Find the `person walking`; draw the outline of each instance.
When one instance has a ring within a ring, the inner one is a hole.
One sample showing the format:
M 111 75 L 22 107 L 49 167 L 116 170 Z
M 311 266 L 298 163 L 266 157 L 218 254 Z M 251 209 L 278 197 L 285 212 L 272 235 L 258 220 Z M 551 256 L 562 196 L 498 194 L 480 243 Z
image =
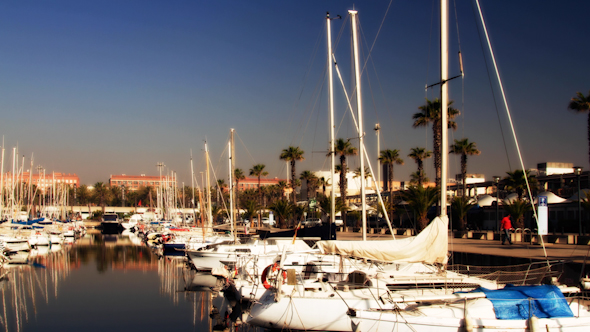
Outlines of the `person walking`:
M 502 233 L 501 235 L 502 245 L 504 245 L 506 240 L 507 240 L 509 244 L 513 244 L 512 243 L 510 235 L 510 231 L 513 229 L 511 224 L 510 215 L 506 215 L 501 221 L 501 229 Z

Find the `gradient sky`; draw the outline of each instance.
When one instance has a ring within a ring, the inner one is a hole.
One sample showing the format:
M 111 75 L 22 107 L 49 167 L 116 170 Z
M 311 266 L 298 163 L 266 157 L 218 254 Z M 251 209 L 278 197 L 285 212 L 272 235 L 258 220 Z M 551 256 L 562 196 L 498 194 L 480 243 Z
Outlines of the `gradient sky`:
M 20 154 L 49 171 L 77 173 L 84 185 L 108 180 L 111 174 L 158 174 L 156 163 L 164 162 L 166 172 L 176 171 L 180 182 L 190 183 L 190 154 L 192 149 L 196 174 L 204 170 L 203 143 L 207 139 L 217 177 L 227 176 L 227 142 L 230 128 L 236 128 L 237 166 L 247 171 L 255 164 L 264 163 L 271 177 L 286 178 L 286 164 L 278 159 L 281 149 L 298 144 L 305 152 L 305 161 L 299 163 L 296 171 L 328 169 L 328 113 L 325 74 L 326 51 L 325 12 L 346 17 L 348 9 L 358 9 L 362 34 L 363 64 L 373 47 L 363 75 L 364 120 L 369 154 L 376 156 L 375 122 L 381 123 L 381 149 L 400 149 L 406 163 L 395 167 L 395 180 L 408 180 L 416 164 L 406 157 L 412 147 L 433 147 L 430 128 L 413 129 L 411 116 L 426 99 L 438 97 L 438 89 L 425 92 L 424 85 L 438 82 L 438 4 L 434 1 L 388 1 L 223 1 L 106 1 L 5 1 L 0 4 L 0 133 L 4 136 L 6 151 L 4 172 L 9 170 L 12 148 L 18 144 Z M 567 104 L 577 91 L 587 94 L 590 89 L 590 51 L 588 19 L 590 1 L 515 1 L 481 0 L 481 2 L 527 169 L 545 161 L 574 163 L 588 169 L 587 115 L 567 111 Z M 450 75 L 458 74 L 459 39 L 466 78 L 450 82 L 451 99 L 462 114 L 450 139 L 466 137 L 475 142 L 483 154 L 469 158 L 468 173 L 483 173 L 488 178 L 519 168 L 496 81 L 486 73 L 487 50 L 483 53 L 471 0 L 456 1 L 457 18 L 451 1 Z M 332 21 L 335 52 L 347 89 L 351 90 L 350 20 L 343 19 Z M 337 137 L 347 138 L 355 136 L 340 85 L 336 80 Z M 450 158 L 450 174 L 459 173 L 459 158 Z M 434 178 L 431 158 L 425 162 L 428 177 Z M 508 154 L 504 148 L 501 128 L 505 135 Z M 349 160 L 352 168 L 358 167 L 358 160 Z

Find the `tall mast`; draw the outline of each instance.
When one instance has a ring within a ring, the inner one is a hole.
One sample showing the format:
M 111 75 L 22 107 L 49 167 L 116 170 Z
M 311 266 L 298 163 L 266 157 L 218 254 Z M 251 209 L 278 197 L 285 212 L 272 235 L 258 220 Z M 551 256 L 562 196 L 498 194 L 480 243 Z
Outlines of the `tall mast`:
M 234 236 L 234 240 L 235 242 L 234 223 L 234 214 L 233 193 L 233 187 L 232 166 L 232 141 L 228 142 L 228 157 L 229 177 L 229 181 L 230 215 L 230 226 L 231 232 Z
M 365 187 L 364 152 L 364 137 L 363 124 L 362 109 L 361 86 L 359 56 L 358 45 L 357 24 L 357 11 L 349 10 L 351 17 L 353 37 L 354 58 L 355 64 L 355 72 L 356 94 L 357 106 L 358 128 L 359 145 L 360 165 L 361 200 L 362 212 L 363 241 L 366 241 L 366 206 Z
M 231 231 L 234 236 L 234 243 L 236 240 L 236 236 L 234 228 L 235 224 L 236 218 L 234 207 L 234 203 L 233 201 L 236 196 L 236 189 L 233 184 L 234 178 L 233 180 L 235 165 L 235 153 L 234 134 L 234 130 L 232 127 L 230 130 L 230 146 L 229 151 L 230 155 L 229 164 L 229 175 L 230 197 L 230 217 Z
M 196 225 L 196 219 L 195 204 L 196 206 L 195 196 L 194 175 L 192 152 L 192 148 L 190 154 L 191 175 L 191 179 L 192 197 L 193 219 L 193 221 Z
M 330 217 L 332 227 L 335 222 L 335 181 L 335 146 L 334 148 L 335 140 L 335 134 L 334 113 L 333 80 L 332 52 L 331 31 L 330 17 L 328 12 L 326 18 L 327 22 L 328 66 L 329 94 L 330 122 L 330 145 L 331 167 L 330 175 L 331 187 Z
M 34 155 L 32 152 L 31 159 L 29 173 L 29 183 L 28 196 L 27 213 L 29 214 L 29 218 L 32 210 L 32 206 L 34 198 L 32 188 L 32 178 L 34 159 Z
M 441 8 L 440 12 L 441 16 L 441 56 L 440 54 L 441 63 L 440 67 L 441 73 L 441 146 L 441 196 L 440 201 L 441 207 L 440 216 L 447 216 L 447 194 L 448 165 L 447 161 L 449 145 L 448 144 L 448 87 L 447 83 L 448 75 L 448 0 L 441 0 Z
M 205 143 L 206 167 L 206 191 L 207 197 L 206 195 L 207 203 L 207 225 L 206 227 L 207 233 L 211 233 L 213 224 L 212 217 L 212 210 L 210 192 L 210 181 L 209 160 L 209 155 L 206 141 Z
M 4 176 L 4 154 L 5 150 L 4 143 L 4 138 L 3 136 L 2 143 L 1 159 L 0 164 L 1 162 L 0 169 L 0 220 L 3 220 L 4 206 Z

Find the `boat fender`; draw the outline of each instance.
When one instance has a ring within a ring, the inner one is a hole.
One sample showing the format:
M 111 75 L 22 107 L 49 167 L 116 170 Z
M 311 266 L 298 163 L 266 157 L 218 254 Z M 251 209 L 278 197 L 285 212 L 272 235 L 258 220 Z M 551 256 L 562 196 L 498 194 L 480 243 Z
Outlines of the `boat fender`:
M 540 329 L 538 319 L 536 316 L 532 315 L 528 320 L 528 323 L 529 331 L 534 332 L 540 332 Z
M 466 314 L 464 320 L 464 326 L 465 332 L 473 332 L 474 330 L 474 321 L 472 317 L 468 314 Z
M 273 272 L 273 273 L 278 271 L 280 269 L 278 263 L 275 262 L 275 263 L 268 266 L 263 270 L 261 277 L 262 282 L 264 289 L 268 289 L 272 288 L 267 279 L 268 279 L 268 275 L 269 271 Z M 282 279 L 283 285 L 286 281 L 287 277 L 287 273 L 283 269 L 282 273 L 283 281 Z

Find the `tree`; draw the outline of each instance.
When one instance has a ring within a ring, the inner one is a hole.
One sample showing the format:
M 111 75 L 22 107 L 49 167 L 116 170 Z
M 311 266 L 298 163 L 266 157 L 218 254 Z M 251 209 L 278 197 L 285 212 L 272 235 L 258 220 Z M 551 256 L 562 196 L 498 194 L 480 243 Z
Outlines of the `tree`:
M 414 114 L 412 118 L 414 119 L 413 128 L 427 126 L 432 122 L 433 140 L 434 162 L 436 178 L 435 180 L 436 186 L 441 187 L 441 167 L 442 163 L 441 150 L 442 139 L 441 116 L 441 109 L 440 100 L 437 98 L 433 101 L 426 99 L 426 104 L 419 107 L 420 112 Z M 454 101 L 449 101 L 448 106 L 448 128 L 455 130 L 458 125 L 452 119 L 459 115 L 459 111 L 451 106 Z
M 568 109 L 572 110 L 578 113 L 583 113 L 590 111 L 590 93 L 585 97 L 581 92 L 577 92 L 575 97 L 573 97 L 568 105 Z M 589 146 L 589 151 L 588 149 L 589 157 L 590 161 L 590 112 L 589 112 L 587 122 L 587 134 Z
M 407 155 L 417 163 L 416 181 L 418 186 L 422 186 L 423 183 L 426 178 L 423 164 L 423 160 L 431 157 L 433 152 L 421 147 L 415 147 L 417 148 L 412 148 L 410 154 Z
M 83 205 L 84 205 L 88 204 L 91 198 L 91 195 L 88 189 L 87 185 L 81 185 L 77 190 L 76 197 L 77 195 L 78 204 Z
M 406 201 L 413 212 L 417 222 L 417 230 L 420 231 L 424 229 L 428 225 L 429 221 L 427 215 L 431 206 L 433 206 L 438 199 L 440 194 L 438 187 L 429 187 L 425 188 L 420 186 L 412 186 L 402 194 L 402 198 Z
M 215 187 L 216 197 L 216 205 L 220 206 L 220 196 L 223 201 L 223 196 L 224 190 L 227 186 L 224 179 L 217 179 Z
M 347 177 L 346 179 L 347 171 L 347 162 L 346 160 L 347 156 L 357 155 L 357 148 L 353 147 L 349 140 L 345 140 L 340 138 L 335 141 L 334 151 L 336 155 L 339 155 L 340 161 L 340 166 L 339 170 L 340 176 L 340 181 L 339 183 L 341 198 L 342 205 L 346 206 L 347 184 Z M 343 221 L 346 225 L 346 213 L 343 213 Z
M 103 215 L 105 212 L 105 204 L 109 189 L 107 185 L 106 185 L 102 182 L 96 182 L 94 186 L 94 195 L 93 195 L 96 202 L 101 206 Z
M 277 225 L 280 228 L 286 228 L 287 224 L 286 222 L 293 212 L 293 204 L 285 199 L 281 199 L 276 201 L 270 205 L 269 209 L 272 210 L 277 217 L 278 220 Z
M 461 166 L 462 188 L 462 193 L 465 198 L 466 195 L 466 184 L 467 162 L 467 155 L 479 155 L 481 152 L 477 148 L 475 142 L 471 142 L 466 138 L 459 140 L 455 139 L 454 144 L 450 146 L 450 153 L 461 155 Z
M 295 170 L 296 162 L 299 161 L 304 160 L 303 154 L 305 152 L 298 147 L 290 146 L 286 149 L 284 149 L 280 155 L 280 159 L 290 162 L 291 166 L 291 184 L 293 192 L 292 193 L 292 202 L 295 203 L 296 201 L 296 168 Z
M 304 171 L 300 174 L 300 179 L 306 181 L 306 188 L 307 186 L 306 195 L 308 200 L 310 199 L 312 191 L 313 191 L 319 180 L 316 175 L 312 172 L 308 170 Z
M 239 168 L 235 168 L 237 169 L 234 169 L 234 173 L 235 189 L 236 187 L 235 194 L 236 194 L 235 201 L 235 206 L 237 211 L 239 211 L 239 194 L 240 190 L 239 186 L 239 182 L 246 178 L 245 177 L 243 170 Z
M 264 171 L 265 165 L 263 164 L 257 164 L 252 167 L 249 172 L 249 175 L 257 177 L 258 181 L 259 204 L 261 207 L 263 203 L 262 200 L 261 180 L 261 176 L 267 176 L 268 172 Z
M 245 206 L 244 218 L 249 220 L 252 226 L 254 225 L 253 223 L 253 219 L 258 213 L 261 207 L 255 200 L 250 200 L 245 203 L 244 208 Z M 258 219 L 258 226 L 260 226 L 260 222 Z
M 389 200 L 389 204 L 393 207 L 393 190 L 394 168 L 394 164 L 403 165 L 404 163 L 403 159 L 400 158 L 399 154 L 399 150 L 395 149 L 393 150 L 388 149 L 380 151 L 380 155 L 379 160 L 383 165 L 387 165 L 388 169 L 388 178 Z M 394 219 L 393 218 L 393 209 L 390 213 L 390 220 Z
M 453 218 L 458 222 L 458 230 L 464 230 L 467 226 L 467 222 L 466 217 L 468 212 L 475 204 L 470 201 L 467 197 L 463 197 L 455 196 L 451 202 L 451 209 Z
M 422 172 L 416 171 L 417 172 L 412 172 L 410 175 L 410 184 L 413 185 L 418 185 L 422 186 L 422 184 L 426 183 L 430 180 L 425 176 L 425 172 L 423 170 Z
M 322 187 L 322 194 L 325 195 L 326 195 L 326 186 L 331 185 L 330 180 L 325 178 L 326 177 L 320 177 L 317 185 Z
M 513 227 L 518 228 L 523 228 L 523 220 L 524 214 L 528 211 L 532 209 L 531 204 L 521 199 L 518 199 L 511 202 L 503 204 L 504 210 L 510 215 L 513 222 Z
M 525 177 L 525 173 L 521 170 L 516 170 L 512 172 L 505 172 L 509 175 L 504 178 L 505 189 L 509 191 L 516 192 L 518 196 L 518 200 L 523 200 L 524 191 L 527 189 Z M 538 183 L 534 175 L 530 175 L 530 171 L 526 170 L 526 175 L 532 192 L 536 189 Z

